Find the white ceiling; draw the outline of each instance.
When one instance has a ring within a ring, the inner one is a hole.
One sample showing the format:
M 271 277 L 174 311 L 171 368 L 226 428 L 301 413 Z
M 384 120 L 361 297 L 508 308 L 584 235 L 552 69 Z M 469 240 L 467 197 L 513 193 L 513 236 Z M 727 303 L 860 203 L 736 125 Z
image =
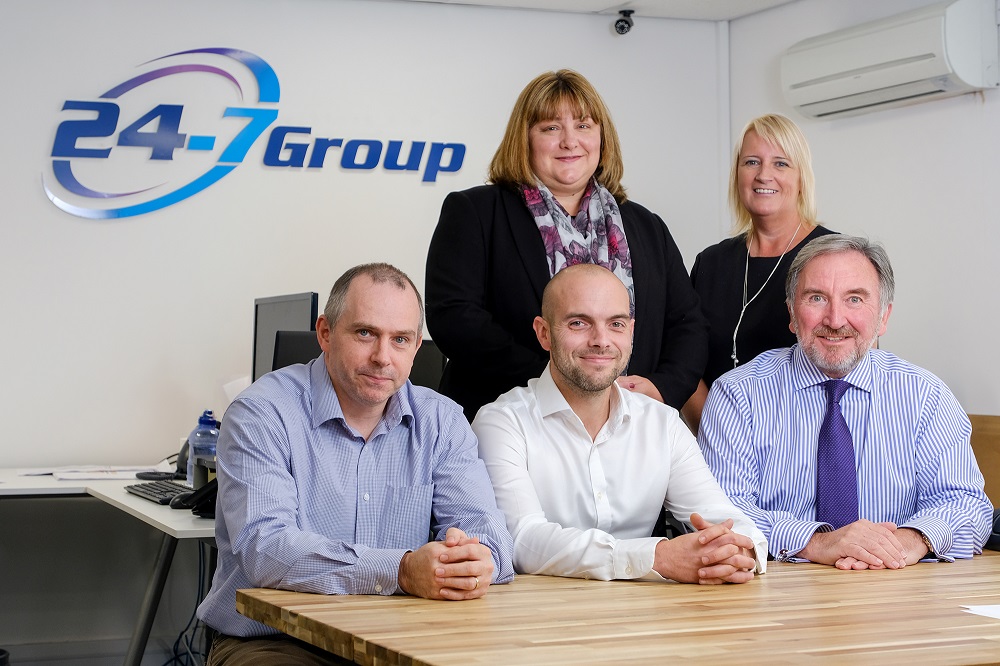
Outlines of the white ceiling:
M 645 17 L 708 20 L 716 21 L 733 19 L 794 1 L 790 0 L 634 0 L 622 2 L 611 0 L 407 0 L 414 2 L 429 2 L 568 12 L 615 15 L 622 9 L 634 10 L 634 17 L 638 19 Z

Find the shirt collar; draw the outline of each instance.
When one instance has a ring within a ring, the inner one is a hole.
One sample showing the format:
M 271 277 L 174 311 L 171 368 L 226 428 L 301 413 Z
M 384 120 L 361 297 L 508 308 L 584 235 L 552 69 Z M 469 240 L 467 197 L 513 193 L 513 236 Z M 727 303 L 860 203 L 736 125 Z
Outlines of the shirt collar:
M 535 392 L 538 403 L 540 414 L 543 419 L 553 414 L 565 411 L 572 412 L 572 409 L 551 376 L 551 360 L 546 366 L 544 371 L 538 379 L 535 388 Z
M 576 415 L 551 376 L 551 360 L 535 384 L 535 394 L 542 419 L 560 412 L 568 412 L 575 417 Z M 627 419 L 631 417 L 629 405 L 625 397 L 626 392 L 616 382 L 612 384 L 611 407 L 608 423 L 609 429 L 613 432 Z
M 614 432 L 627 420 L 631 420 L 630 402 L 626 399 L 629 393 L 615 382 L 612 385 L 611 408 L 608 422 L 609 426 L 610 432 Z
M 313 407 L 312 413 L 313 427 L 317 427 L 329 420 L 338 419 L 346 424 L 345 418 L 326 366 L 324 352 L 317 358 L 310 362 L 310 379 Z M 404 421 L 412 424 L 413 416 L 411 401 L 411 386 L 408 380 L 399 390 L 390 397 L 379 426 L 384 427 L 386 431 L 391 430 Z
M 824 383 L 830 378 L 813 364 L 799 344 L 793 345 L 792 359 L 793 377 L 796 388 L 800 389 Z M 869 350 L 862 358 L 858 364 L 842 379 L 855 387 L 870 392 L 872 384 L 872 366 L 871 353 Z

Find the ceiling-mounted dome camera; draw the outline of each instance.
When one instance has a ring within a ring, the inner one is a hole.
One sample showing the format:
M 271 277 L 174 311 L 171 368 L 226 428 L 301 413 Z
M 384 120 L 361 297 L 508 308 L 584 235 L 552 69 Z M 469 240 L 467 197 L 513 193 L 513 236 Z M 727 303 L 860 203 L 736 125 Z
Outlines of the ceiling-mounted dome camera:
M 620 17 L 614 21 L 614 25 L 615 31 L 619 34 L 623 35 L 628 33 L 634 25 L 634 21 L 631 17 L 635 10 L 621 10 L 619 13 Z

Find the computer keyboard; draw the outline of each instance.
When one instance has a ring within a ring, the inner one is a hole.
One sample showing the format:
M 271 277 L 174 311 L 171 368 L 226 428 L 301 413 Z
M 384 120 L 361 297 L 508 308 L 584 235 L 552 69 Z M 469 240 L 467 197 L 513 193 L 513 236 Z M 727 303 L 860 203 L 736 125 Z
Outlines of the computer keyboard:
M 181 493 L 185 493 L 192 492 L 192 488 L 183 484 L 171 481 L 150 481 L 126 486 L 125 488 L 128 492 L 148 500 L 163 505 L 168 504 L 172 498 Z

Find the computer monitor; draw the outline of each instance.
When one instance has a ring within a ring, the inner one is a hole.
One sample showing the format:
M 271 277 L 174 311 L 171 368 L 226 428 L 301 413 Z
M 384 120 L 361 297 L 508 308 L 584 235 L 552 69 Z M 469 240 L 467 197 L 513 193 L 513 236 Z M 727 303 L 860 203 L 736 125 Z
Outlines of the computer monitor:
M 254 380 L 271 371 L 274 358 L 276 331 L 283 330 L 314 331 L 318 312 L 318 294 L 314 292 L 302 293 L 254 299 L 254 332 L 252 378 Z

